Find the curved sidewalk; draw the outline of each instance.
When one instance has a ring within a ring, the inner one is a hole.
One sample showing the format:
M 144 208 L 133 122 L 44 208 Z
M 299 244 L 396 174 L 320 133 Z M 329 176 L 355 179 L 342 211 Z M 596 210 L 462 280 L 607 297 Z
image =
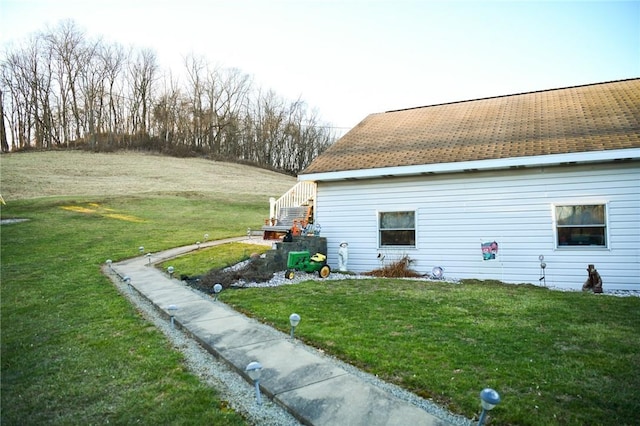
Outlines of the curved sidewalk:
M 195 244 L 112 264 L 104 270 L 114 279 L 130 278 L 130 286 L 151 302 L 170 319 L 168 306 L 175 305 L 179 308 L 173 312 L 174 323 L 198 341 L 204 348 L 230 365 L 248 381 L 252 382 L 244 371 L 251 361 L 259 361 L 263 367 L 259 385 L 262 393 L 284 407 L 302 423 L 310 425 L 409 425 L 442 426 L 451 424 L 367 382 L 338 366 L 327 357 L 315 353 L 299 342 L 230 308 L 223 303 L 193 290 L 154 267 L 153 264 L 199 249 Z M 204 243 L 199 247 L 206 247 L 236 241 L 247 241 L 247 236 Z

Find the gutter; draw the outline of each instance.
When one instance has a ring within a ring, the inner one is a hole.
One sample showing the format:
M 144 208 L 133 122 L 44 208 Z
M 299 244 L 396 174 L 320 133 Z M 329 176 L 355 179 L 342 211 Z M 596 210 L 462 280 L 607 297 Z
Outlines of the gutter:
M 304 174 L 298 175 L 298 181 L 331 181 L 378 178 L 383 177 L 397 177 L 446 173 L 452 173 L 530 167 L 550 166 L 570 164 L 579 164 L 603 162 L 640 160 L 640 148 L 625 149 L 559 154 L 505 158 L 506 159 L 497 159 L 429 164 L 339 171 Z

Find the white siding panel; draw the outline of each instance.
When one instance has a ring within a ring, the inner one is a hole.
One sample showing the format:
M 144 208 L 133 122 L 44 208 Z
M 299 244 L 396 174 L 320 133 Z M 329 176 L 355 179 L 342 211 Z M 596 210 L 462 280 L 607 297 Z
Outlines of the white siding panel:
M 414 262 L 411 266 L 420 273 L 429 273 L 433 266 L 442 266 L 448 278 L 500 279 L 506 282 L 539 284 L 540 272 L 539 254 L 545 255 L 547 285 L 564 288 L 580 288 L 587 276 L 585 267 L 592 262 L 602 275 L 605 289 L 640 289 L 640 163 L 617 163 L 586 166 L 571 166 L 441 175 L 349 181 L 319 182 L 316 206 L 316 221 L 322 225 L 322 233 L 328 240 L 329 260 L 332 267 L 337 267 L 337 251 L 340 240 L 349 242 L 349 269 L 356 272 L 365 272 L 381 267 L 377 254 L 383 254 L 386 261 L 394 261 L 407 254 Z M 608 207 L 608 230 L 609 244 L 607 248 L 555 248 L 553 205 L 566 203 L 606 203 Z M 377 212 L 385 210 L 417 210 L 417 248 L 378 249 Z M 481 243 L 494 240 L 499 244 L 497 260 L 482 261 Z

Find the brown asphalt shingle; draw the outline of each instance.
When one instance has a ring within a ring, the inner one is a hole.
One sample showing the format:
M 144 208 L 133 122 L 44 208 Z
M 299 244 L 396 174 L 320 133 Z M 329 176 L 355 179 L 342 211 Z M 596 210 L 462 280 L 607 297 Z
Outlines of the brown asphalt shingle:
M 371 114 L 312 162 L 301 174 L 321 173 L 352 170 L 469 161 L 608 150 L 640 147 L 640 79 L 620 81 L 521 94 Z

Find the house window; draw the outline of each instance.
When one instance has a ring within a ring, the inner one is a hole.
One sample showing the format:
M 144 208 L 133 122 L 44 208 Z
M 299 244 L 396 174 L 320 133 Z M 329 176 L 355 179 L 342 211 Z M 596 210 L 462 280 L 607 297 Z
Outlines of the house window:
M 584 246 L 597 247 L 607 247 L 606 205 L 602 204 L 594 204 L 592 205 L 571 205 L 555 206 L 557 239 L 558 247 Z
M 381 247 L 390 246 L 415 246 L 416 234 L 415 215 L 415 211 L 396 211 L 392 212 L 379 212 L 379 239 Z

